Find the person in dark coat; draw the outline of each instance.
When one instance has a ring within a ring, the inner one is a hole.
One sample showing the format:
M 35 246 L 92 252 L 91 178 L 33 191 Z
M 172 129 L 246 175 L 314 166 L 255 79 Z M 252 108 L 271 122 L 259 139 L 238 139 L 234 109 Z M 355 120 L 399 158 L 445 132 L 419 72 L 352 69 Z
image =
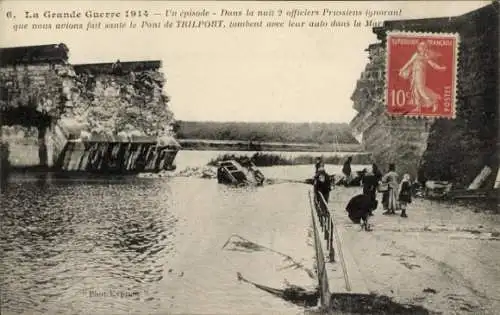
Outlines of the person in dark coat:
M 315 177 L 314 184 L 314 188 L 315 192 L 320 192 L 323 196 L 326 202 L 328 203 L 329 199 L 329 195 L 331 190 L 331 178 L 327 172 L 322 168 L 320 168 Z
M 346 211 L 348 212 L 348 216 L 352 222 L 357 224 L 361 224 L 361 227 L 365 229 L 366 232 L 371 230 L 368 220 L 371 211 L 372 205 L 372 200 L 369 195 L 361 194 L 355 196 L 351 198 L 346 207 Z
M 327 205 L 329 201 L 329 196 L 331 189 L 331 181 L 330 177 L 326 171 L 322 168 L 320 168 L 315 177 L 314 182 L 314 193 L 316 201 L 319 206 L 319 215 L 323 218 L 329 217 L 328 209 Z M 324 200 L 320 197 L 320 192 L 323 196 Z
M 409 205 L 412 201 L 412 186 L 410 182 L 410 176 L 409 174 L 405 174 L 401 183 L 400 182 L 399 190 L 399 194 L 398 194 L 400 206 L 402 210 L 401 217 L 402 217 L 406 218 L 407 216 L 406 211 L 408 203 Z
M 315 166 L 315 175 L 317 174 L 321 167 L 324 167 L 324 164 L 321 157 L 317 157 L 316 159 Z
M 367 171 L 363 178 L 362 182 L 363 186 L 363 194 L 368 196 L 371 200 L 372 201 L 372 205 L 370 209 L 370 215 L 373 215 L 373 211 L 377 208 L 378 204 L 378 202 L 376 196 L 378 183 L 378 179 L 376 174 L 374 172 L 373 167 L 371 171 Z
M 381 172 L 378 167 L 374 162 L 372 165 L 372 172 L 374 175 L 377 181 L 377 182 L 381 181 L 381 180 L 383 176 L 382 172 Z

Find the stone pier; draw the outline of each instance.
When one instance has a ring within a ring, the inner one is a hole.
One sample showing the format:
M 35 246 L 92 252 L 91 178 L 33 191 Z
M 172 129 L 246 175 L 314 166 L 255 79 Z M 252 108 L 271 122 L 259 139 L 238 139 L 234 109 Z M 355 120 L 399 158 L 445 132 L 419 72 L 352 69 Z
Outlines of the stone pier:
M 150 169 L 147 165 L 156 165 L 162 169 L 172 167 L 173 158 L 180 147 L 173 138 L 173 115 L 168 106 L 169 98 L 162 90 L 166 79 L 161 71 L 162 64 L 160 60 L 144 61 L 134 61 L 71 65 L 68 60 L 68 47 L 64 44 L 4 48 L 0 50 L 0 103 L 2 134 L 2 142 L 8 144 L 7 156 L 10 166 L 29 167 L 37 166 L 44 168 L 51 167 L 66 168 L 61 161 L 75 159 L 75 152 L 80 152 L 82 161 L 87 159 L 82 156 L 92 152 L 96 165 L 104 165 L 102 170 L 107 169 L 107 164 L 112 160 L 108 151 L 115 154 L 118 147 L 125 147 L 133 151 L 120 153 L 121 159 L 128 159 L 124 156 L 133 156 L 133 165 L 123 164 L 124 170 L 129 169 L 137 170 Z M 91 167 L 82 162 L 80 170 L 95 169 L 100 170 L 102 166 Z M 96 143 L 104 144 L 98 151 L 94 149 Z M 131 143 L 138 144 L 127 147 Z M 75 151 L 71 148 L 80 148 Z
M 384 21 L 383 26 L 372 29 L 379 41 L 368 46 L 369 62 L 357 83 L 352 98 L 357 115 L 350 124 L 357 135 L 362 135 L 362 143 L 366 150 L 372 152 L 375 162 L 386 171 L 389 163 L 396 163 L 398 173 L 409 173 L 414 178 L 418 177 L 420 181 L 431 180 L 443 180 L 452 181 L 458 186 L 467 187 L 486 165 L 496 173 L 498 169 L 498 74 L 499 70 L 498 57 L 498 0 L 491 4 L 460 16 L 426 19 Z M 460 37 L 457 84 L 456 119 L 411 119 L 398 117 L 392 118 L 385 114 L 384 92 L 385 76 L 385 48 L 386 32 L 393 30 L 419 32 L 441 32 L 458 33 Z M 484 183 L 483 187 L 493 187 L 495 179 L 492 174 Z

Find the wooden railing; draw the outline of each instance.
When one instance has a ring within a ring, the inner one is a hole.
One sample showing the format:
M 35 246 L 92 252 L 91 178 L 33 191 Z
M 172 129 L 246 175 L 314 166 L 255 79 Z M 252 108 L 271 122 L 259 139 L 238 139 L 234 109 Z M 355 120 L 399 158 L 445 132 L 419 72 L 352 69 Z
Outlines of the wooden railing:
M 335 258 L 336 254 L 335 248 L 336 248 L 341 265 L 345 282 L 345 287 L 347 292 L 352 291 L 343 252 L 339 234 L 336 228 L 333 213 L 330 209 L 322 193 L 318 191 L 311 194 L 310 190 L 309 196 L 312 206 L 311 213 L 313 217 L 313 226 L 315 235 L 316 253 L 318 265 L 318 274 L 320 286 L 328 288 L 328 284 L 323 284 L 324 281 L 328 282 L 325 266 L 325 257 L 320 243 L 319 230 L 316 224 L 315 215 L 318 219 L 323 236 L 323 240 L 326 241 L 326 248 L 328 252 L 329 263 L 337 262 Z
M 322 241 L 318 231 L 319 229 L 316 222 L 318 218 L 314 199 L 315 196 L 311 197 L 311 192 L 309 192 L 309 198 L 311 206 L 311 216 L 313 228 L 313 233 L 317 271 L 318 283 L 320 294 L 320 300 L 321 306 L 325 308 L 329 306 L 330 302 L 331 294 L 329 288 L 328 277 L 325 264 L 325 258 L 321 243 Z
M 314 207 L 315 211 L 320 223 L 321 231 L 323 234 L 323 238 L 326 242 L 327 248 L 329 255 L 328 255 L 330 262 L 335 262 L 335 250 L 333 246 L 333 232 L 334 228 L 333 219 L 329 209 L 328 204 L 325 199 L 321 192 L 314 192 Z

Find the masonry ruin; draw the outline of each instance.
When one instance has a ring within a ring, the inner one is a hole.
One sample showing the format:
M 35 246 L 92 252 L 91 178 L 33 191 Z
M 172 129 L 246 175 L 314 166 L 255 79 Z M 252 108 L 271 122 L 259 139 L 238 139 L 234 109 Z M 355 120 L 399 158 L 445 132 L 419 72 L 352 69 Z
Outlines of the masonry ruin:
M 69 48 L 64 44 L 5 48 L 0 51 L 0 101 L 3 155 L 8 154 L 8 162 L 14 166 L 28 166 L 53 167 L 64 170 L 97 171 L 139 171 L 163 169 L 172 163 L 179 146 L 172 137 L 173 114 L 168 107 L 169 98 L 163 91 L 165 80 L 160 61 L 121 62 L 71 65 L 68 61 Z M 37 151 L 38 159 L 34 158 L 33 151 Z
M 382 27 L 377 27 L 372 30 L 380 41 L 368 46 L 369 62 L 357 83 L 352 98 L 357 115 L 350 124 L 356 134 L 362 134 L 362 142 L 366 150 L 371 151 L 375 162 L 387 170 L 388 163 L 396 163 L 399 173 L 407 172 L 421 181 L 430 180 L 443 180 L 452 182 L 463 187 L 471 183 L 481 170 L 487 166 L 494 175 L 498 168 L 498 30 L 498 1 L 489 5 L 458 17 L 392 21 L 386 21 Z M 440 119 L 431 120 L 390 117 L 385 114 L 384 96 L 385 64 L 385 37 L 388 30 L 427 32 L 457 32 L 460 36 L 458 71 L 457 118 L 452 120 Z M 483 183 L 484 187 L 493 186 L 494 176 L 490 176 Z

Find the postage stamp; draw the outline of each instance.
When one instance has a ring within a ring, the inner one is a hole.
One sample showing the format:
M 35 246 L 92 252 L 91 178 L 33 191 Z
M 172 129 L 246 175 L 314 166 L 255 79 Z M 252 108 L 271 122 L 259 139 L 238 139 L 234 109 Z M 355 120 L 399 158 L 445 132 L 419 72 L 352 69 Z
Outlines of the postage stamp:
M 388 115 L 426 118 L 444 118 L 451 119 L 455 118 L 459 35 L 447 33 L 390 32 L 389 32 L 388 31 L 386 47 L 386 74 L 385 97 L 387 111 Z

